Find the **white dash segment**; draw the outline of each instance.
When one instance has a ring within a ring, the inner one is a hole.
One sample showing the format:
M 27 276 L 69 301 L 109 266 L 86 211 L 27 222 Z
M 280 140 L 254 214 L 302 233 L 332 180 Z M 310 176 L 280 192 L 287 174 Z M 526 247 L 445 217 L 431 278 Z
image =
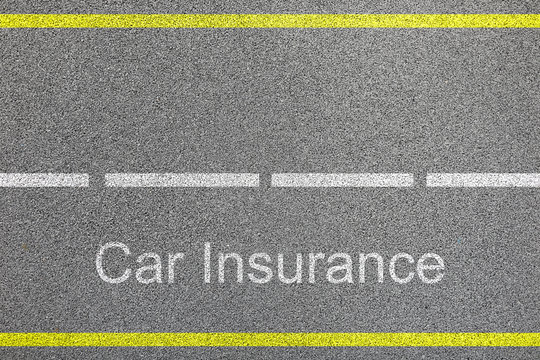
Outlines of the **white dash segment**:
M 271 187 L 410 187 L 414 185 L 414 177 L 412 174 L 394 173 L 280 173 L 278 174 L 272 174 L 271 183 Z
M 105 183 L 107 187 L 259 187 L 259 175 L 248 173 L 113 173 L 105 175 Z
M 427 173 L 426 182 L 427 187 L 540 187 L 540 173 Z
M 0 173 L 0 187 L 89 187 L 89 174 L 77 174 L 55 173 Z

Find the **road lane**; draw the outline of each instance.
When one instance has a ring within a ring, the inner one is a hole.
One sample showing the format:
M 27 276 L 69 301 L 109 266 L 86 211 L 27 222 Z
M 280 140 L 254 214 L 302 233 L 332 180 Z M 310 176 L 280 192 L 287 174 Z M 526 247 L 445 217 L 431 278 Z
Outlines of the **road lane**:
M 6 173 L 84 173 L 99 179 L 113 173 L 260 173 L 260 188 L 117 188 L 113 187 L 1 189 L 0 228 L 3 250 L 0 267 L 5 276 L 0 280 L 2 331 L 89 332 L 213 332 L 533 332 L 538 331 L 538 234 L 540 194 L 536 188 L 497 189 L 487 188 L 367 188 L 294 189 L 270 187 L 272 173 L 411 173 L 420 183 L 433 173 L 538 173 L 540 133 L 538 129 L 540 36 L 536 29 L 324 30 L 107 30 L 3 30 L 0 39 L 0 123 L 0 170 Z M 298 285 L 203 284 L 203 242 L 209 241 L 220 251 L 248 255 L 256 251 L 272 253 L 283 252 L 292 257 L 299 252 L 379 252 L 386 257 L 404 251 L 416 257 L 429 251 L 443 256 L 448 271 L 436 287 L 416 282 L 410 284 Z M 356 349 L 178 350 L 118 349 L 84 350 L 87 357 L 163 354 L 197 358 L 223 356 L 297 357 L 370 356 L 381 358 L 411 356 L 536 358 L 537 349 L 372 349 Z M 126 266 L 137 268 L 136 256 L 150 250 L 160 254 L 186 252 L 177 284 L 105 284 L 95 272 L 95 256 L 101 244 L 119 240 L 130 246 L 134 256 L 108 259 L 108 271 L 121 273 Z M 72 349 L 1 349 L 10 356 L 36 358 L 45 355 L 70 356 Z M 478 12 L 534 12 L 526 2 L 494 3 L 486 10 L 486 4 L 470 6 Z M 20 2 L 18 10 L 74 9 L 76 5 L 58 2 L 35 4 Z M 95 11 L 117 5 L 96 4 Z M 422 12 L 433 5 L 423 4 L 415 9 Z M 402 5 L 392 9 L 410 11 L 410 7 Z

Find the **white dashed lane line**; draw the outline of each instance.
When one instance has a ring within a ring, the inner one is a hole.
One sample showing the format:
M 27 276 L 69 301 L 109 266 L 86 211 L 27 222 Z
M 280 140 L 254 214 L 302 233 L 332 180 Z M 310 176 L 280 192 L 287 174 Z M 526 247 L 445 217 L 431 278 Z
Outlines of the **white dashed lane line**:
M 428 173 L 426 180 L 426 185 L 429 187 L 540 187 L 540 173 L 482 173 Z
M 111 173 L 105 175 L 105 186 L 112 187 L 260 187 L 260 175 L 253 173 Z M 414 183 L 414 175 L 405 173 L 278 173 L 271 175 L 271 187 L 408 187 L 412 187 Z M 465 187 L 529 187 L 540 188 L 540 173 L 428 173 L 426 177 L 426 187 L 456 188 Z M 0 187 L 88 187 L 90 175 L 83 173 L 0 173 Z
M 272 187 L 411 187 L 414 183 L 414 177 L 412 174 L 392 173 L 298 173 L 281 173 L 272 175 L 271 184 Z
M 105 174 L 105 185 L 108 187 L 259 187 L 259 175 L 250 173 L 146 173 L 142 174 L 132 173 Z
M 75 174 L 53 173 L 0 173 L 0 187 L 89 187 L 89 174 Z

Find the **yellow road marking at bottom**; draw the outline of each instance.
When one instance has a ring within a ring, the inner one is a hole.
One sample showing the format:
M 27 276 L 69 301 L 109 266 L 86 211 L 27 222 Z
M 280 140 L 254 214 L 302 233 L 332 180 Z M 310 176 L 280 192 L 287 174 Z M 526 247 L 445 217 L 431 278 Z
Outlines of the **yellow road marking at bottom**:
M 21 347 L 38 346 L 89 346 L 93 347 L 104 346 L 113 346 L 132 347 L 136 346 L 209 347 L 319 347 L 344 346 L 354 347 L 367 346 L 410 346 L 417 347 L 438 346 L 442 347 L 455 346 L 481 346 L 488 347 L 511 346 L 540 346 L 540 333 L 0 333 L 0 346 L 17 346 Z
M 540 27 L 540 14 L 0 14 L 0 28 L 536 28 Z

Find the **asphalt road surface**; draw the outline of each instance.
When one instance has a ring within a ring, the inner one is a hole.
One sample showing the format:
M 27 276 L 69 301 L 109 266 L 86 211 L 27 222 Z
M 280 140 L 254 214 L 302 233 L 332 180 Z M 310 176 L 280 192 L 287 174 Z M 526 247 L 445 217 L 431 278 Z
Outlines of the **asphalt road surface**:
M 482 173 L 540 174 L 540 31 L 534 29 L 4 29 L 0 30 L 0 173 L 86 174 L 72 187 L 0 187 L 0 328 L 2 332 L 538 332 L 540 321 L 540 207 L 539 186 L 426 186 L 427 174 Z M 390 280 L 332 284 L 325 281 L 287 285 L 274 280 L 266 284 L 235 283 L 233 271 L 226 274 L 233 281 L 205 283 L 202 265 L 204 242 L 211 242 L 214 250 L 248 255 L 260 252 L 293 258 L 295 253 L 379 253 L 385 260 L 402 251 L 418 259 L 423 253 L 436 253 L 445 260 L 445 277 L 434 285 L 417 280 L 402 285 Z M 133 13 L 227 13 L 317 13 L 538 13 L 540 9 L 535 1 L 449 1 L 436 7 L 428 2 L 403 1 L 398 5 L 338 2 L 330 6 L 308 1 L 285 5 L 265 2 L 193 5 L 182 2 L 153 2 L 152 6 L 93 3 L 7 1 L 0 3 L 0 13 Z M 503 358 L 536 359 L 536 348 L 15 348 L 0 349 L 0 358 L 132 358 L 141 357 L 214 358 L 249 357 L 264 358 Z M 185 252 L 174 283 L 140 284 L 133 275 L 123 283 L 109 284 L 98 276 L 95 261 L 101 245 L 118 241 L 128 246 L 133 256 L 116 255 L 107 260 L 109 273 L 120 275 L 127 266 L 137 269 L 136 256 L 151 250 L 166 260 L 169 253 Z M 296 181 L 271 175 L 288 173 L 363 174 L 405 174 L 393 179 L 403 186 L 362 186 L 374 178 L 319 179 L 318 186 L 276 186 L 275 181 Z M 111 174 L 217 173 L 207 178 L 161 177 L 135 180 L 135 187 L 118 186 Z M 238 181 L 218 174 L 254 174 L 238 186 L 215 186 L 216 181 Z M 191 187 L 189 181 L 208 181 L 209 187 Z M 162 187 L 143 186 L 142 181 L 157 181 Z

